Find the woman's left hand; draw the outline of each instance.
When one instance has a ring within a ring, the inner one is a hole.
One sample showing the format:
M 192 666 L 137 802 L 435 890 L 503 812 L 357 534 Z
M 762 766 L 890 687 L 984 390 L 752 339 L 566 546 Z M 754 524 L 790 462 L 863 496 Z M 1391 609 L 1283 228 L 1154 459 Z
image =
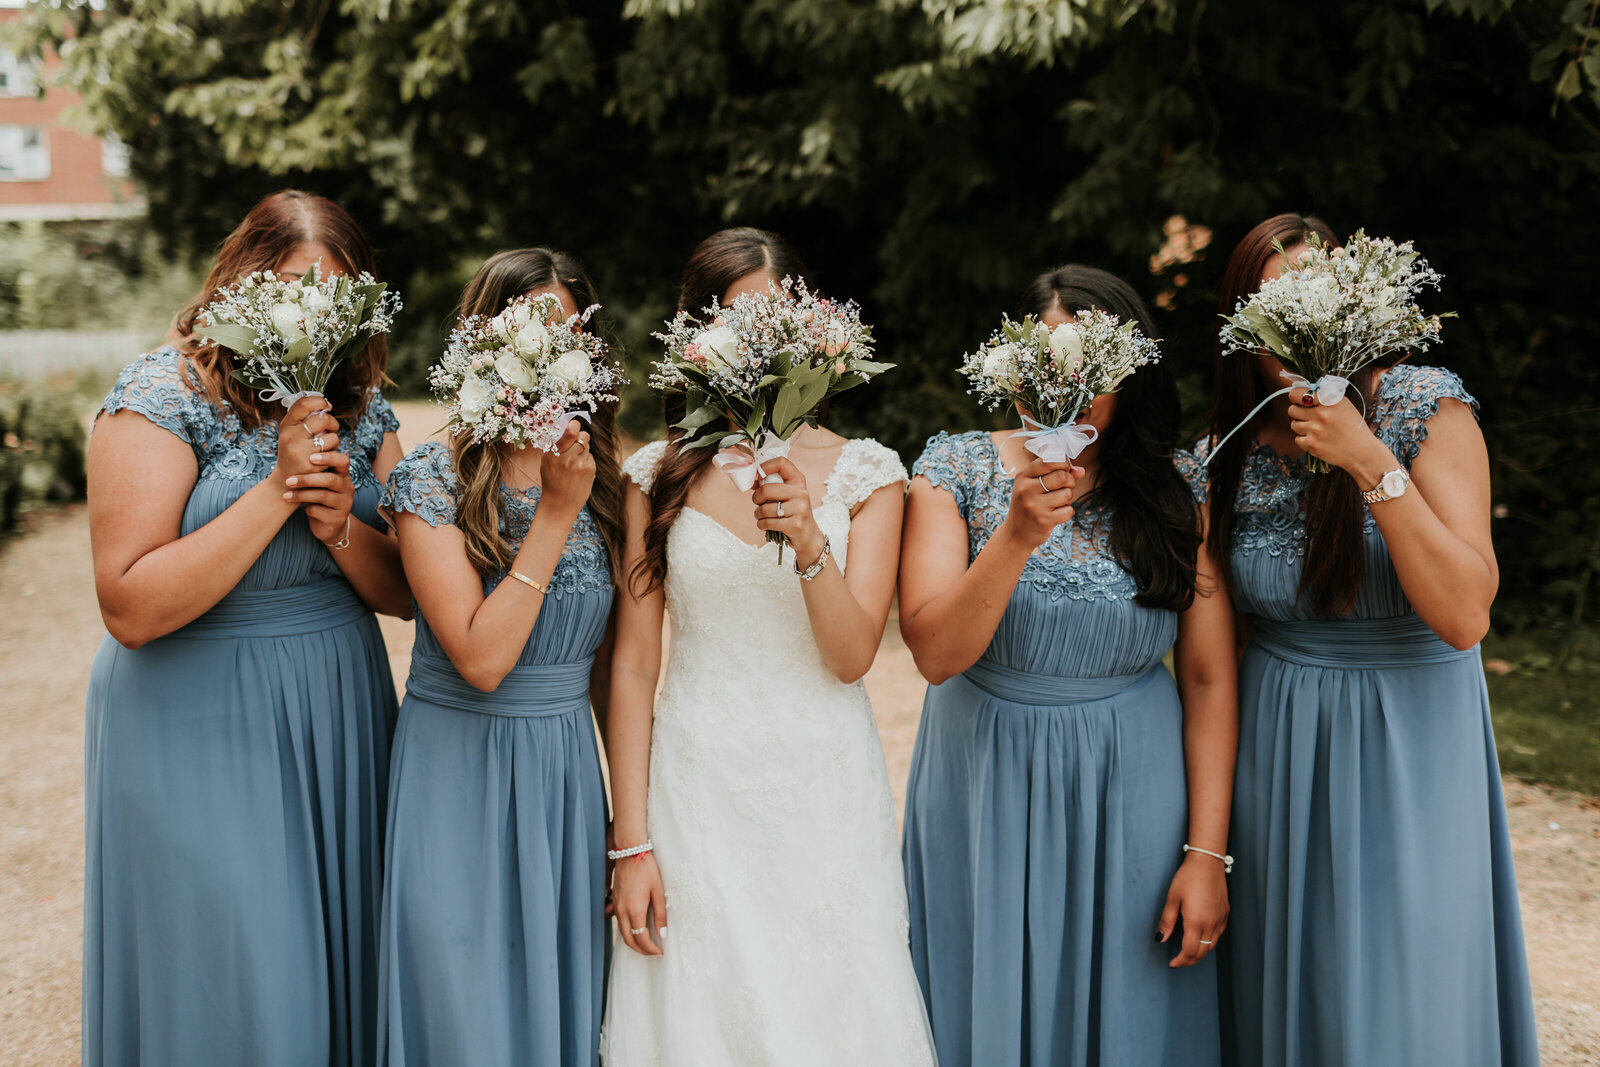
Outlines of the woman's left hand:
M 1304 452 L 1345 471 L 1363 481 L 1362 488 L 1370 488 L 1377 480 L 1368 477 L 1375 469 L 1378 475 L 1399 465 L 1392 453 L 1376 436 L 1355 404 L 1348 396 L 1336 404 L 1323 406 L 1303 387 L 1296 387 L 1290 392 L 1289 419 L 1295 442 Z M 1313 402 L 1309 406 L 1304 403 L 1309 394 Z
M 1214 949 L 1227 925 L 1229 907 L 1223 862 L 1202 853 L 1189 852 L 1170 884 L 1165 907 L 1159 919 L 1156 937 L 1163 943 L 1169 941 L 1180 915 L 1183 923 L 1183 938 L 1179 953 L 1168 966 L 1175 968 L 1190 966 L 1200 961 Z
M 355 490 L 349 474 L 350 456 L 340 451 L 328 451 L 310 455 L 310 462 L 324 466 L 325 470 L 291 476 L 286 481 L 289 490 L 284 497 L 303 506 L 313 536 L 329 547 L 344 538 L 348 530 Z
M 781 457 L 763 462 L 762 469 L 769 475 L 778 475 L 783 481 L 756 485 L 753 491 L 757 527 L 765 531 L 777 531 L 786 535 L 795 553 L 797 564 L 802 568 L 809 566 L 820 557 L 824 542 L 824 536 L 814 519 L 811 499 L 805 478 L 790 460 Z

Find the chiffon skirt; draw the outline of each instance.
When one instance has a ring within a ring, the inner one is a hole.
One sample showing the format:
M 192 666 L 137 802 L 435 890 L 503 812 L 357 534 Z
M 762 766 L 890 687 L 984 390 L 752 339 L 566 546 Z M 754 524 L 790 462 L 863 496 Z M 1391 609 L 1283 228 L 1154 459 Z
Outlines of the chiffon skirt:
M 236 1065 L 373 1063 L 374 996 L 388 746 L 396 707 L 390 668 L 376 620 L 342 580 L 297 587 L 232 593 L 198 621 L 134 651 L 106 638 L 94 662 L 87 702 L 86 746 L 87 848 L 83 998 L 84 1064 Z
M 1169 968 L 1176 946 L 1156 944 L 1154 934 L 1186 838 L 1187 802 L 1180 707 L 1173 679 L 1161 665 L 1119 678 L 1079 679 L 1026 674 L 983 662 L 928 691 L 908 786 L 904 844 L 914 964 L 928 1004 L 941 1067 L 992 1067 L 996 1065 L 1218 1065 L 1218 974 L 1210 957 L 1190 969 Z
M 380 1037 L 384 1062 L 393 1065 L 589 1067 L 597 1062 L 606 972 L 606 807 L 588 696 L 591 660 L 550 666 L 518 665 L 492 694 L 468 687 L 444 657 L 415 653 L 394 747 L 382 944 Z
M 1231 1021 L 1237 1048 L 1229 1061 L 1247 1065 L 1399 1067 L 1422 1064 L 1482 1067 L 1537 1064 L 1536 1036 L 1509 837 L 1483 676 L 1477 650 L 1454 651 L 1412 616 L 1392 619 L 1258 623 L 1240 670 L 1241 738 L 1232 825 L 1232 914 L 1224 951 L 1231 978 Z

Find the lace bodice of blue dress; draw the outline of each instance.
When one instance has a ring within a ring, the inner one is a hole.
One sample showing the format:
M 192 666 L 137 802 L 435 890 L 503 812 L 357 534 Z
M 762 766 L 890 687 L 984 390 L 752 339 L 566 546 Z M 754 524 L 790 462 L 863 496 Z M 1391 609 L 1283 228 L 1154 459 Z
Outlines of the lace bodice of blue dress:
M 181 533 L 186 536 L 216 518 L 248 490 L 271 474 L 276 462 L 278 423 L 270 420 L 253 430 L 244 430 L 237 414 L 226 404 L 214 404 L 206 394 L 196 371 L 173 348 L 165 347 L 139 357 L 122 371 L 100 408 L 104 414 L 134 410 L 189 444 L 198 464 L 198 479 L 184 510 Z M 342 576 L 328 551 L 313 537 L 302 510 L 296 510 L 235 587 L 242 591 L 287 588 Z M 356 492 L 352 514 L 361 521 L 378 526 L 377 506 L 383 489 L 372 469 L 386 434 L 399 428 L 390 403 L 376 391 L 362 412 L 352 433 L 341 431 L 339 449 L 351 457 L 350 474 Z
M 548 586 L 548 595 L 518 662 L 519 666 L 570 663 L 593 655 L 603 638 L 613 591 L 608 554 L 601 532 L 587 505 L 575 521 Z M 383 496 L 382 508 L 388 513 L 411 512 L 435 527 L 455 523 L 460 492 L 451 449 L 439 442 L 428 442 L 408 454 L 393 470 Z M 514 489 L 501 484 L 501 534 L 517 549 L 529 531 L 539 503 L 540 489 Z M 439 656 L 446 655 L 420 610 L 416 614 L 416 651 Z M 483 580 L 486 595 L 506 579 L 503 571 Z
M 1111 512 L 1091 499 L 1028 558 L 984 659 L 1011 670 L 1064 677 L 1096 678 L 1138 674 L 1162 659 L 1176 637 L 1176 613 L 1135 604 L 1138 585 L 1110 550 Z M 993 437 L 984 430 L 953 435 L 942 432 L 932 437 L 911 471 L 952 494 L 969 531 L 969 561 L 974 560 L 1003 522 L 1010 504 L 1013 478 L 1005 473 Z
M 1235 588 L 1235 607 L 1241 612 L 1281 621 L 1315 617 L 1297 593 L 1305 551 L 1302 495 L 1314 477 L 1347 477 L 1340 471 L 1314 476 L 1301 457 L 1285 458 L 1267 445 L 1256 444 L 1247 454 L 1235 503 L 1235 524 L 1230 562 Z M 1385 372 L 1379 381 L 1370 425 L 1409 471 L 1429 433 L 1429 423 L 1444 398 L 1462 401 L 1476 414 L 1477 404 L 1457 375 L 1442 368 L 1401 364 Z M 1402 589 L 1382 537 L 1369 510 L 1363 505 L 1365 576 L 1350 618 L 1393 618 L 1413 614 L 1411 606 Z M 1210 441 L 1201 441 L 1194 454 L 1182 453 L 1179 462 L 1198 494 L 1204 495 L 1207 475 L 1201 464 L 1210 454 Z

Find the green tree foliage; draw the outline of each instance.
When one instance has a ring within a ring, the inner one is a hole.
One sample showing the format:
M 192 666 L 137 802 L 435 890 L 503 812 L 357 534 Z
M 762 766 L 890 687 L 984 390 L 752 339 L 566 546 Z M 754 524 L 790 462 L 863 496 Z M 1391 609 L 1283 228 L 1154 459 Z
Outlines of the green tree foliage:
M 1034 273 L 1059 261 L 1097 262 L 1127 276 L 1160 304 L 1159 326 L 1187 388 L 1189 429 L 1201 425 L 1215 347 L 1217 282 L 1231 245 L 1258 219 L 1281 210 L 1316 210 L 1336 226 L 1411 238 L 1448 277 L 1438 308 L 1459 310 L 1440 355 L 1482 399 L 1496 482 L 1506 621 L 1595 613 L 1586 591 L 1600 562 L 1600 467 L 1594 454 L 1599 327 L 1590 290 L 1600 225 L 1595 199 L 1600 162 L 1600 0 L 1262 0 L 623 0 L 577 4 L 547 0 L 107 0 L 101 10 L 59 1 L 31 7 L 21 30 L 34 48 L 57 48 L 90 123 L 127 141 L 159 231 L 177 248 L 206 250 L 259 194 L 291 182 L 339 198 L 372 228 L 412 310 L 394 372 L 413 387 L 436 349 L 455 291 L 486 252 L 541 241 L 581 253 L 641 366 L 649 328 L 672 307 L 677 269 L 700 236 L 728 222 L 768 226 L 791 236 L 827 290 L 860 298 L 898 372 L 842 402 L 837 418 L 911 452 L 930 430 L 982 421 L 953 373 L 958 353 L 982 339 Z M 635 394 L 628 425 L 648 428 L 654 411 Z

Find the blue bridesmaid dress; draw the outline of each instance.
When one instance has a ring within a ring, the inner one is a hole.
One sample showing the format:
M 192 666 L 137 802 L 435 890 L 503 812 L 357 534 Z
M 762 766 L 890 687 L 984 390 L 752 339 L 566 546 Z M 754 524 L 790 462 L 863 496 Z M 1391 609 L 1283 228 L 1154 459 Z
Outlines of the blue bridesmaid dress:
M 393 751 L 381 955 L 380 1037 L 384 1061 L 394 1067 L 445 1064 L 589 1067 L 597 1063 L 606 969 L 606 806 L 589 696 L 595 654 L 606 634 L 613 594 L 607 550 L 587 507 L 574 525 L 518 663 L 493 692 L 482 692 L 461 679 L 419 610 L 416 641 Z M 386 511 L 414 513 L 435 527 L 456 521 L 458 484 L 449 447 L 430 441 L 396 465 L 383 499 Z M 501 488 L 501 533 L 519 547 L 537 510 L 539 491 Z M 501 573 L 483 584 L 486 593 L 506 578 Z
M 1176 639 L 1176 613 L 1137 605 L 1135 581 L 1109 552 L 1110 514 L 1090 502 L 1029 559 L 988 649 L 972 668 L 927 691 L 907 792 L 903 841 L 914 964 L 926 998 L 941 1067 L 1020 1065 L 1219 1065 L 1218 980 L 1214 960 L 1176 971 L 1168 966 L 1177 946 L 1157 944 L 1154 933 L 1186 838 L 1188 810 L 1179 694 L 1161 659 Z M 1012 487 L 988 432 L 933 437 L 912 471 L 952 495 L 969 529 L 969 559 L 975 558 L 1006 517 Z
M 83 1063 L 215 1066 L 373 1063 L 374 997 L 388 754 L 396 707 L 391 670 L 376 620 L 296 511 L 229 594 L 190 624 L 132 651 L 107 636 L 92 666 L 86 721 L 86 860 L 83 1019 Z M 175 349 L 143 355 L 123 371 L 102 406 L 103 413 L 134 410 L 191 445 L 200 471 L 181 520 L 184 536 L 210 522 L 274 469 L 277 423 L 246 432 L 231 409 L 212 405 Z M 380 492 L 371 464 L 396 420 L 387 402 L 375 394 L 339 447 L 350 455 L 356 519 L 376 525 Z
M 1297 595 L 1303 559 L 1301 495 L 1313 477 L 1302 464 L 1259 445 L 1248 455 L 1237 500 L 1230 565 L 1238 611 L 1255 617 L 1240 670 L 1241 734 L 1229 848 L 1235 856 L 1230 925 L 1221 949 L 1232 981 L 1225 1021 L 1232 1061 L 1248 1067 L 1409 1067 L 1421 1064 L 1524 1067 L 1539 1060 L 1510 843 L 1479 651 L 1450 648 L 1416 616 L 1402 589 L 1375 521 L 1365 513 L 1365 580 L 1350 616 L 1315 617 Z M 1454 373 L 1402 363 L 1381 377 L 1372 420 L 1377 433 L 1408 468 L 1414 462 L 1442 398 L 1476 405 Z

